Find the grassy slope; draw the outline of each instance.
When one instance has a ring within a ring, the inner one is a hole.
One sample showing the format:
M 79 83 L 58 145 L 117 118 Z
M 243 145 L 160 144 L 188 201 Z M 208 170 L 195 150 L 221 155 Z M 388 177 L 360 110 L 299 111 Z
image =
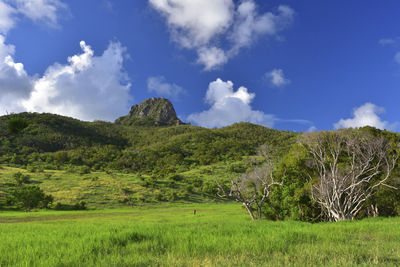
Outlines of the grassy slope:
M 86 202 L 89 208 L 122 207 L 129 205 L 141 205 L 142 201 L 136 200 L 140 197 L 144 197 L 145 203 L 164 202 L 169 195 L 174 191 L 177 195 L 174 201 L 185 202 L 208 202 L 217 200 L 215 194 L 203 192 L 203 187 L 209 184 L 215 188 L 214 175 L 219 178 L 223 178 L 227 175 L 235 175 L 234 173 L 230 173 L 225 164 L 214 164 L 210 166 L 201 166 L 195 169 L 182 173 L 184 180 L 171 183 L 167 178 L 159 178 L 154 185 L 146 185 L 146 181 L 151 181 L 151 177 L 147 175 L 143 175 L 129 174 L 114 172 L 110 173 L 100 172 L 94 172 L 87 174 L 70 173 L 66 171 L 51 170 L 47 170 L 37 173 L 31 173 L 23 169 L 3 166 L 0 170 L 0 202 L 7 191 L 14 187 L 13 174 L 19 172 L 30 175 L 32 185 L 39 185 L 47 194 L 51 194 L 54 198 L 54 203 L 60 202 L 64 204 L 74 204 L 82 200 Z M 134 200 L 130 203 L 123 203 L 128 196 Z M 164 199 L 156 199 L 156 194 L 162 194 Z M 192 186 L 192 190 L 188 192 L 187 187 Z M 181 195 L 187 192 L 185 196 Z
M 265 221 L 251 222 L 239 204 L 194 204 L 188 205 L 176 205 L 154 208 L 94 211 L 88 212 L 43 212 L 26 214 L 13 212 L 0 212 L 0 266 L 174 266 L 357 266 L 398 266 L 400 262 L 400 241 L 399 218 L 381 219 L 371 219 L 353 222 L 312 224 L 297 222 L 277 222 Z M 193 216 L 193 209 L 197 209 L 197 214 Z

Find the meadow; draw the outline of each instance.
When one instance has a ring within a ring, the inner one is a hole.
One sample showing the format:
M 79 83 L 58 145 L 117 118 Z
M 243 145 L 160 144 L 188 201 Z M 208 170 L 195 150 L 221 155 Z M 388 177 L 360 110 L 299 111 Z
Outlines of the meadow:
M 27 213 L 14 211 L 0 211 L 0 266 L 400 266 L 400 218 L 375 218 L 350 222 L 312 224 L 292 221 L 251 221 L 242 207 L 236 203 L 220 204 L 165 204 L 144 207 L 82 211 L 43 211 Z
M 113 171 L 105 172 L 95 171 L 87 172 L 83 172 L 78 168 L 67 170 L 46 170 L 34 171 L 21 168 L 5 166 L 0 166 L 0 203 L 5 201 L 6 193 L 13 189 L 15 186 L 14 174 L 19 172 L 30 177 L 29 185 L 39 185 L 47 194 L 51 194 L 54 198 L 53 204 L 59 203 L 72 205 L 81 201 L 85 201 L 89 209 L 118 208 L 152 203 L 167 202 L 195 203 L 204 202 L 208 203 L 220 200 L 216 196 L 216 185 L 214 176 L 221 177 L 232 176 L 237 174 L 229 172 L 224 164 L 219 163 L 208 166 L 202 166 L 192 170 L 180 173 L 179 175 L 172 175 L 165 177 L 155 177 L 151 175 L 127 173 Z

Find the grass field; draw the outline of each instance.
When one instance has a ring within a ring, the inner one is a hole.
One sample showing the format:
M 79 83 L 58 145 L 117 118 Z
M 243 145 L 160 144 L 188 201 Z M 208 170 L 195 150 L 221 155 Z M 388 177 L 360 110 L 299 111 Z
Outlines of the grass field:
M 193 170 L 180 173 L 181 180 L 174 181 L 167 177 L 160 177 L 155 180 L 149 175 L 141 175 L 116 172 L 94 172 L 82 174 L 78 171 L 72 172 L 65 170 L 44 170 L 40 172 L 31 172 L 25 169 L 6 166 L 0 166 L 0 204 L 4 199 L 5 193 L 15 186 L 15 182 L 12 177 L 15 173 L 19 172 L 30 176 L 31 184 L 40 186 L 47 194 L 51 194 L 54 198 L 54 204 L 58 202 L 65 204 L 74 204 L 80 201 L 86 201 L 88 208 L 119 208 L 133 205 L 135 206 L 147 203 L 168 202 L 172 201 L 177 202 L 189 203 L 210 202 L 217 200 L 215 193 L 211 193 L 216 187 L 214 175 L 219 178 L 225 178 L 236 174 L 229 172 L 224 164 L 219 163 L 209 166 L 201 166 Z
M 44 211 L 28 213 L 18 212 L 0 212 L 0 266 L 400 266 L 400 218 L 372 219 L 352 222 L 311 224 L 291 221 L 275 222 L 265 220 L 252 222 L 239 204 L 183 204 L 163 205 L 156 207 L 83 211 Z M 197 215 L 193 214 L 193 209 L 197 209 Z

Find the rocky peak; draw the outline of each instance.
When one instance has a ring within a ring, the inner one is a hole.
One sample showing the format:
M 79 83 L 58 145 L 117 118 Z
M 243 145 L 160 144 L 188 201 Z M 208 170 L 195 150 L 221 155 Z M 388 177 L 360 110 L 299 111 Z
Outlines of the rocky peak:
M 177 125 L 184 124 L 177 116 L 174 108 L 172 104 L 168 99 L 164 98 L 157 98 L 154 97 L 147 99 L 140 103 L 132 106 L 128 115 L 121 117 L 114 122 L 122 125 L 148 125 L 146 126 L 155 125 L 165 126 L 168 125 Z

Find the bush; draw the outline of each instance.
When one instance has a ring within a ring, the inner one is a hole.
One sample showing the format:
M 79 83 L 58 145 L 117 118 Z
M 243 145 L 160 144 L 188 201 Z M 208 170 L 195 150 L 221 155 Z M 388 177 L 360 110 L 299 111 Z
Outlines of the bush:
M 64 210 L 62 211 L 71 210 L 85 210 L 87 209 L 85 201 L 80 201 L 73 205 L 67 204 L 63 204 L 59 202 L 54 206 L 54 209 L 57 210 Z
M 177 199 L 178 197 L 177 193 L 175 191 L 172 191 L 168 192 L 167 196 L 167 200 L 169 201 L 173 201 Z
M 203 184 L 202 188 L 202 192 L 203 194 L 216 195 L 216 194 L 218 190 L 217 191 L 217 186 L 215 182 L 213 182 L 207 181 L 207 182 Z
M 193 193 L 193 186 L 191 185 L 187 185 L 185 188 L 185 192 L 189 193 L 187 194 Z
M 164 196 L 163 195 L 161 191 L 159 190 L 155 190 L 153 194 L 154 194 L 154 199 L 157 201 L 162 201 Z
M 182 181 L 186 178 L 182 175 L 176 174 L 172 174 L 167 177 L 168 180 L 177 182 L 180 181 Z
M 86 204 L 86 202 L 84 201 L 80 201 L 78 202 L 73 206 L 74 208 L 74 210 L 85 210 L 87 209 Z
M 23 119 L 18 117 L 14 117 L 14 118 L 9 119 L 8 124 L 8 129 L 11 134 L 16 134 L 20 132 L 28 126 L 28 122 L 27 121 Z
M 90 174 L 91 170 L 88 166 L 82 166 L 81 168 L 80 166 L 79 173 L 80 175 L 89 174 Z
M 145 195 L 140 193 L 136 195 L 136 198 L 137 202 L 141 202 L 144 203 L 146 199 L 146 197 L 144 196 Z
M 11 193 L 12 201 L 14 203 L 18 205 L 18 206 L 22 206 L 26 211 L 29 211 L 34 208 L 45 207 L 47 208 L 49 204 L 53 202 L 53 197 L 50 195 L 46 195 L 40 187 L 36 186 L 23 186 L 25 187 L 20 187 L 15 190 Z
M 26 168 L 26 170 L 32 173 L 36 173 L 38 169 L 37 168 L 37 167 L 32 165 L 28 165 Z
M 30 177 L 29 175 L 25 175 L 20 172 L 16 172 L 18 173 L 13 174 L 13 178 L 17 185 L 17 186 L 21 186 L 25 184 L 28 184 L 30 181 Z

